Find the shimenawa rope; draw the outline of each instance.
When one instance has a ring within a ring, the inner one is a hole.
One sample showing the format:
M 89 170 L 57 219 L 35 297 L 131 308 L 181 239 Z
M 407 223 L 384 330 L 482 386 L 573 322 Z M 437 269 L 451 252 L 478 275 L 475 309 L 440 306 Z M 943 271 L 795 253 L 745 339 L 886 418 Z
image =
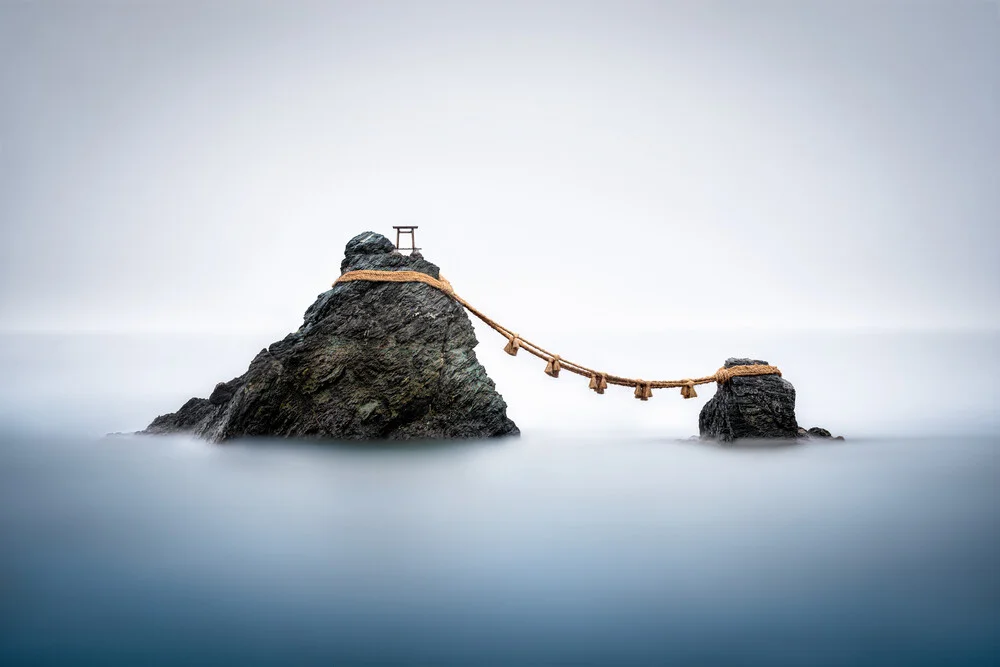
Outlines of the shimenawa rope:
M 493 329 L 508 339 L 504 351 L 515 357 L 521 348 L 546 362 L 545 373 L 556 379 L 562 369 L 590 379 L 589 388 L 602 395 L 609 384 L 636 388 L 634 394 L 637 399 L 645 401 L 652 397 L 652 388 L 680 388 L 682 397 L 686 399 L 697 397 L 695 386 L 715 382 L 722 384 L 737 376 L 781 375 L 781 371 L 773 365 L 745 365 L 718 369 L 713 375 L 679 380 L 659 380 L 649 381 L 619 376 L 595 370 L 563 358 L 525 339 L 488 317 L 458 295 L 448 281 L 443 277 L 436 279 L 425 273 L 414 271 L 357 270 L 344 273 L 333 284 L 355 281 L 388 282 L 402 283 L 407 282 L 420 282 L 438 289 L 457 302 Z

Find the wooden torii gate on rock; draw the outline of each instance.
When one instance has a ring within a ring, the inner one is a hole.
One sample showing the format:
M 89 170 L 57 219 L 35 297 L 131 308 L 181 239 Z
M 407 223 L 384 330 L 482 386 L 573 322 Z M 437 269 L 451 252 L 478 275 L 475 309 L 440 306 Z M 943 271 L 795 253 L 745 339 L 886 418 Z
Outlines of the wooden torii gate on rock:
M 412 253 L 417 252 L 421 249 L 415 245 L 415 231 L 419 226 L 393 226 L 397 233 L 396 250 L 408 250 Z M 402 235 L 409 235 L 411 244 L 409 248 L 402 248 L 400 244 Z

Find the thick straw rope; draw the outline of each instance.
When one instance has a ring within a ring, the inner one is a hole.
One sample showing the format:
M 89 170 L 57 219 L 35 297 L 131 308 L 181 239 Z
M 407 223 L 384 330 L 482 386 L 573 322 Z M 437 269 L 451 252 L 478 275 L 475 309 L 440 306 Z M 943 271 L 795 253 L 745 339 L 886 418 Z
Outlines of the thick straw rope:
M 680 388 L 683 398 L 697 397 L 694 386 L 715 382 L 722 384 L 738 376 L 781 375 L 780 369 L 771 365 L 749 365 L 720 368 L 711 376 L 678 380 L 667 380 L 649 381 L 619 376 L 595 370 L 563 358 L 525 339 L 490 318 L 456 294 L 450 283 L 445 278 L 436 279 L 422 272 L 410 271 L 357 270 L 344 273 L 334 283 L 334 287 L 339 283 L 355 281 L 388 282 L 420 282 L 434 287 L 449 296 L 493 329 L 508 339 L 505 351 L 515 357 L 520 348 L 547 362 L 545 372 L 552 377 L 558 377 L 560 371 L 565 370 L 575 374 L 590 378 L 590 388 L 602 395 L 609 384 L 635 388 L 635 397 L 644 401 L 651 397 L 653 388 Z

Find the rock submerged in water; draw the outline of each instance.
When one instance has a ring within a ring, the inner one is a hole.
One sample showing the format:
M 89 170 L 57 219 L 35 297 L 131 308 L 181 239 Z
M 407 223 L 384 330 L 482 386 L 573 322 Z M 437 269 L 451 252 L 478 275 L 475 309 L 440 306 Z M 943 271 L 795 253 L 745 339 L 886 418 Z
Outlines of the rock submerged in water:
M 718 386 L 715 396 L 706 402 L 699 416 L 700 438 L 729 442 L 741 439 L 796 439 L 800 433 L 795 414 L 795 390 L 791 383 L 778 375 L 760 375 L 756 376 L 737 376 Z M 724 363 L 725 368 L 742 365 L 768 365 L 766 361 L 741 358 L 730 358 Z
M 795 390 L 792 384 L 778 374 L 753 376 L 737 376 L 718 386 L 716 394 L 703 407 L 699 416 L 700 439 L 732 442 L 743 439 L 751 440 L 762 439 L 801 440 L 815 439 L 844 440 L 842 436 L 833 437 L 828 430 L 818 427 L 805 429 L 798 426 L 795 414 Z M 725 368 L 744 365 L 769 365 L 766 361 L 743 358 L 730 358 L 724 363 Z
M 798 437 L 804 439 L 818 439 L 827 440 L 842 441 L 846 438 L 842 436 L 834 436 L 826 429 L 819 427 L 814 427 L 806 429 L 800 427 L 798 430 Z
M 516 426 L 506 415 L 506 404 L 472 351 L 478 342 L 464 307 L 426 283 L 342 282 L 319 296 L 306 312 L 301 328 L 258 353 L 244 375 L 216 386 L 209 398 L 191 398 L 177 412 L 156 417 L 143 434 L 187 433 L 218 442 L 249 436 L 312 437 L 360 440 L 430 438 L 480 438 L 519 434 Z M 439 278 L 439 268 L 421 257 L 401 255 L 387 237 L 367 231 L 348 242 L 340 272 L 364 269 L 417 271 Z

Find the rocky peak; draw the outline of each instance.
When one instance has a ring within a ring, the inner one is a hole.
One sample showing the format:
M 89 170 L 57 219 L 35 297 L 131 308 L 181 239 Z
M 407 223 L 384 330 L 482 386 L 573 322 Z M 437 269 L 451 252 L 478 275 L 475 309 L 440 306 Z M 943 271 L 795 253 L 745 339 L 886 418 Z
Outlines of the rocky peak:
M 518 428 L 506 417 L 506 405 L 473 352 L 478 341 L 465 310 L 447 295 L 424 283 L 341 282 L 320 295 L 306 312 L 301 328 L 258 353 L 245 374 L 216 386 L 209 399 L 192 398 L 177 412 L 155 418 L 145 433 L 186 432 L 218 442 L 248 436 L 309 437 L 363 440 L 426 438 L 475 438 L 518 434 Z M 367 231 L 349 240 L 340 272 L 356 270 L 420 271 L 438 279 L 439 267 L 421 258 L 401 255 L 385 236 Z
M 440 274 L 439 267 L 423 259 L 422 254 L 416 253 L 409 256 L 399 253 L 392 242 L 383 235 L 372 232 L 366 232 L 356 236 L 349 241 L 345 250 L 345 256 L 341 264 L 341 273 L 357 270 L 406 270 L 423 272 L 437 279 Z

